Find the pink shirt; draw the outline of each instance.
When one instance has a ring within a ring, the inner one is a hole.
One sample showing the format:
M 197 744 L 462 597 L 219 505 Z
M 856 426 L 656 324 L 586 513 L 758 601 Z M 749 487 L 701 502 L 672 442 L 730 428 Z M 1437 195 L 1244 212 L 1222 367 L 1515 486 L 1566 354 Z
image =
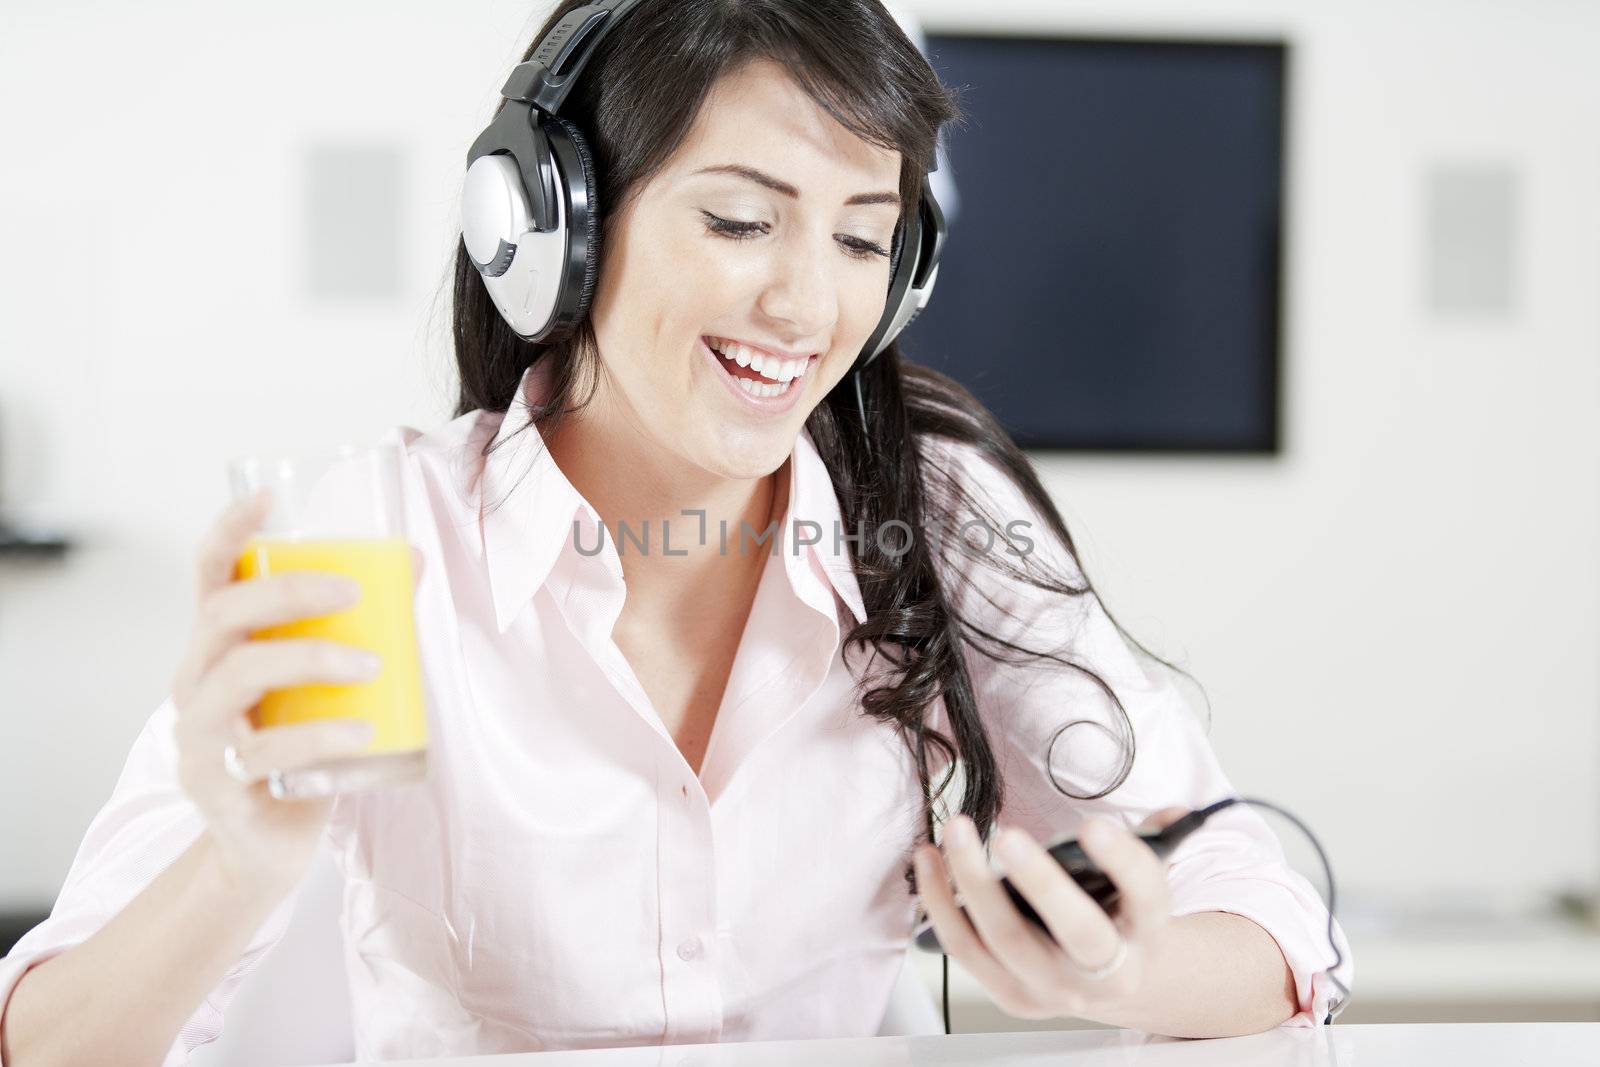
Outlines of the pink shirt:
M 487 461 L 485 499 L 507 499 L 481 523 L 468 485 L 483 441 L 524 423 L 523 399 L 547 387 L 543 372 L 526 374 L 511 416 L 476 410 L 427 435 L 402 425 L 384 437 L 405 447 L 409 534 L 422 556 L 416 607 L 432 740 L 430 781 L 338 799 L 326 839 L 346 880 L 342 921 L 359 1059 L 386 1059 L 576 1047 L 871 1035 L 876 1033 L 917 917 L 903 871 L 920 826 L 919 784 L 902 740 L 859 710 L 840 636 L 863 613 L 829 473 L 805 433 L 794 443 L 782 546 L 767 561 L 699 775 L 690 770 L 610 634 L 626 592 L 616 543 L 597 545 L 597 517 L 528 429 Z M 1113 721 L 1105 695 L 1075 672 L 1002 666 L 970 656 L 973 683 L 996 744 L 1009 794 L 1003 818 L 1047 839 L 1075 833 L 1085 813 L 1108 815 L 1131 826 L 1165 805 L 1200 806 L 1233 792 L 1196 720 L 1167 674 L 1144 671 L 1096 602 L 1069 609 L 980 569 L 976 591 L 952 582 L 951 595 L 998 634 L 1065 637 L 1119 695 L 1136 727 L 1137 759 L 1125 784 L 1100 801 L 1069 801 L 1049 784 L 1045 760 L 1051 734 L 1071 717 Z M 159 705 L 135 743 L 112 796 L 90 824 L 51 915 L 0 961 L 0 1007 L 25 968 L 87 938 L 191 844 L 203 825 L 176 781 L 171 698 Z M 1301 1010 L 1288 1025 L 1316 1026 L 1331 1007 L 1326 910 L 1310 882 L 1287 867 L 1277 839 L 1255 811 L 1236 806 L 1216 816 L 1173 854 L 1169 874 L 1175 915 L 1217 909 L 1253 918 L 1277 940 L 1294 972 Z M 283 933 L 296 899 L 287 898 L 175 1040 L 168 1066 L 218 1034 L 232 993 Z M 941 445 L 937 453 L 990 495 L 1001 521 L 1035 515 L 997 471 L 968 450 Z M 1106 767 L 1102 732 L 1078 727 L 1056 751 L 1056 774 L 1079 793 Z M 811 546 L 790 535 L 803 519 L 825 534 Z M 1045 522 L 1033 517 L 1030 537 L 1044 547 Z

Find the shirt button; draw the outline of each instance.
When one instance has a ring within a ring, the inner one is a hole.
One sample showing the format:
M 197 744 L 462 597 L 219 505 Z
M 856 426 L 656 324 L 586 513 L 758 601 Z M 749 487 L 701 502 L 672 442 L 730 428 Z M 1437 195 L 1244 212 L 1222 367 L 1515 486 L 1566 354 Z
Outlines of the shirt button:
M 680 944 L 677 949 L 677 954 L 680 959 L 687 962 L 696 958 L 701 952 L 702 945 L 699 937 L 691 937 Z

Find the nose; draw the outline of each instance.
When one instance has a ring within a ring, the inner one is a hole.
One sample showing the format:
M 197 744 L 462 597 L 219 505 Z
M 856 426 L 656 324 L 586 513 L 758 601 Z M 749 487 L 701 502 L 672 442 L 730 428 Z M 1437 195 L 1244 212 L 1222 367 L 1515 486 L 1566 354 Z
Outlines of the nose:
M 833 245 L 833 237 L 827 236 L 825 245 L 815 239 L 799 238 L 774 247 L 770 280 L 762 292 L 758 305 L 762 313 L 781 326 L 783 335 L 804 341 L 817 340 L 829 332 L 838 315 L 838 286 L 843 282 L 834 263 L 828 259 L 828 252 L 841 261 L 844 257 Z

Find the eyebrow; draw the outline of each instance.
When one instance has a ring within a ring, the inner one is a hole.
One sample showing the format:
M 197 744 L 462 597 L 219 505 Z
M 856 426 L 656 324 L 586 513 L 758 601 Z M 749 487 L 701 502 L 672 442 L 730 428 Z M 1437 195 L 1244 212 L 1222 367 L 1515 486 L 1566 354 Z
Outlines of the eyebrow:
M 750 180 L 792 199 L 799 199 L 799 190 L 792 185 L 752 167 L 738 164 L 721 164 L 702 168 L 694 174 L 717 173 L 727 173 Z M 844 201 L 846 206 L 882 204 L 900 205 L 900 195 L 896 192 L 878 192 L 857 194 Z

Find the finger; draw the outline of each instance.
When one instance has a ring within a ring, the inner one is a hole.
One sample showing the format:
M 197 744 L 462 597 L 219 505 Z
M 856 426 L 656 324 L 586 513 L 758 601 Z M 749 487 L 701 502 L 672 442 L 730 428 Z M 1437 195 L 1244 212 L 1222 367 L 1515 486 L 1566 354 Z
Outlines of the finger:
M 279 638 L 248 641 L 232 646 L 212 670 L 207 672 L 187 709 L 180 707 L 179 726 L 204 736 L 225 730 L 248 709 L 258 703 L 269 691 L 301 685 L 320 684 L 356 684 L 374 679 L 381 670 L 381 662 L 370 653 L 339 642 L 316 639 Z
M 201 605 L 193 639 L 181 669 L 197 680 L 231 647 L 251 637 L 257 631 L 295 621 L 329 615 L 355 606 L 364 594 L 359 582 L 339 575 L 313 571 L 294 571 L 235 581 L 213 592 Z
M 235 744 L 240 772 L 236 779 L 245 785 L 262 781 L 273 771 L 293 771 L 337 758 L 353 755 L 368 745 L 374 734 L 374 724 L 364 719 L 343 718 L 335 720 L 299 723 L 246 731 Z
M 1179 806 L 1175 806 L 1161 809 L 1148 816 L 1138 825 L 1137 830 L 1141 832 L 1164 829 L 1178 819 L 1190 813 L 1191 809 Z
M 987 861 L 971 820 L 965 816 L 956 816 L 947 827 L 944 849 L 947 863 L 957 890 L 965 903 L 967 914 L 985 946 L 1004 967 L 1031 989 L 1053 988 L 1061 983 L 1067 972 L 1060 949 L 1021 914 L 1005 892 Z
M 914 853 L 913 858 L 918 896 L 931 921 L 942 950 L 959 963 L 1002 1005 L 1024 1003 L 1026 992 L 1019 980 L 1002 965 L 982 943 L 976 931 L 955 900 L 949 882 L 948 870 L 937 849 L 930 845 L 920 845 Z
M 270 489 L 262 487 L 250 496 L 234 501 L 221 515 L 208 531 L 197 552 L 196 589 L 197 600 L 202 600 L 213 591 L 225 585 L 233 579 L 238 558 L 268 512 L 271 501 Z
M 1046 849 L 1025 832 L 1013 827 L 1001 831 L 996 840 L 996 851 L 1006 868 L 1006 876 L 1041 916 L 1057 944 L 1063 948 L 1074 963 L 1092 969 L 1112 959 L 1117 952 L 1122 935 L 1105 911 L 1066 873 Z
M 1169 911 L 1165 864 L 1148 845 L 1123 826 L 1101 818 L 1087 820 L 1078 838 L 1084 851 L 1118 888 L 1120 895 L 1119 916 L 1135 933 L 1165 919 Z

